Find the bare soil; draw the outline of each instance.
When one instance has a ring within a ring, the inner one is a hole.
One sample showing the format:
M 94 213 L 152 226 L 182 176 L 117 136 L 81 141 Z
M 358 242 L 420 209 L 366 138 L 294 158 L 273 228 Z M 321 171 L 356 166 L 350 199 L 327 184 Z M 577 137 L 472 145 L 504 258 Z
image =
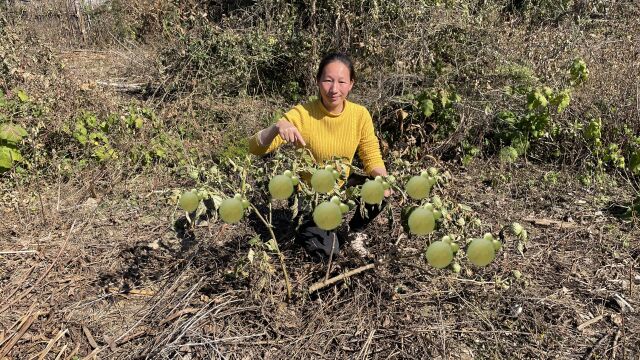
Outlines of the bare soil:
M 570 359 L 607 358 L 634 359 L 640 354 L 638 310 L 640 278 L 638 228 L 634 221 L 622 221 L 607 214 L 608 205 L 630 201 L 630 194 L 618 187 L 591 189 L 580 186 L 570 172 L 561 171 L 556 184 L 543 179 L 550 170 L 532 163 L 508 170 L 511 181 L 489 181 L 499 170 L 494 164 L 479 162 L 470 168 L 450 167 L 454 177 L 447 198 L 470 206 L 484 222 L 477 231 L 499 233 L 500 227 L 519 220 L 529 231 L 530 239 L 521 255 L 517 249 L 517 240 L 507 237 L 497 260 L 483 270 L 464 263 L 461 274 L 431 268 L 419 257 L 409 255 L 424 248 L 425 239 L 400 237 L 398 206 L 393 210 L 394 223 L 383 219 L 367 230 L 371 237 L 369 247 L 381 264 L 311 295 L 305 291 L 315 282 L 362 266 L 367 262 L 348 252 L 334 261 L 328 275 L 326 263 L 312 263 L 303 250 L 285 237 L 280 240 L 294 289 L 294 298 L 287 302 L 283 277 L 274 254 L 270 266 L 247 268 L 246 276 L 232 276 L 249 252 L 248 240 L 262 230 L 259 223 L 231 226 L 216 222 L 201 223 L 192 233 L 175 231 L 174 223 L 181 215 L 168 200 L 168 190 L 178 185 L 156 173 L 118 181 L 106 173 L 95 172 L 93 191 L 81 178 L 34 188 L 16 188 L 6 194 L 1 210 L 0 240 L 1 258 L 0 353 L 11 360 L 41 355 L 45 358 L 300 358 L 421 358 L 479 359 L 486 358 L 555 358 Z M 514 269 L 523 273 L 519 280 L 513 276 Z

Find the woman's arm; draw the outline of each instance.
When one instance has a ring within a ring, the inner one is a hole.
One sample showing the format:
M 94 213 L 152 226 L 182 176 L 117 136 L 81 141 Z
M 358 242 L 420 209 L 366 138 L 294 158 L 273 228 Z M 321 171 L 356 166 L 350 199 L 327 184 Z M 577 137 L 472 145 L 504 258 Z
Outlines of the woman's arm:
M 371 170 L 369 175 L 372 177 L 381 176 L 387 176 L 388 174 L 385 168 L 383 167 L 376 167 Z
M 298 129 L 290 122 L 283 118 L 273 125 L 261 130 L 249 139 L 249 151 L 253 154 L 258 155 L 262 155 L 273 150 L 278 147 L 284 142 L 292 142 L 300 146 L 306 146 L 306 144 Z M 280 134 L 280 140 L 275 138 Z
M 294 143 L 303 146 L 307 146 L 302 136 L 297 128 L 292 124 L 288 121 L 284 119 L 280 119 L 278 122 L 258 132 L 257 137 L 258 145 L 263 146 L 268 146 L 273 140 L 279 134 L 284 141 Z

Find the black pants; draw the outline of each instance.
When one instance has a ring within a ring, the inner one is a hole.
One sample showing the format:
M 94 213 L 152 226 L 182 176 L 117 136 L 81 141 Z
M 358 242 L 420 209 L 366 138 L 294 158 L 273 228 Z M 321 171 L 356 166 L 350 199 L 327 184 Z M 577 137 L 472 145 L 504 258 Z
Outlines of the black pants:
M 348 224 L 351 231 L 361 231 L 365 229 L 369 223 L 379 215 L 387 204 L 385 200 L 379 205 L 375 205 L 365 204 L 366 216 L 363 216 L 360 210 L 361 199 L 355 199 L 357 205 L 356 208 L 356 212 Z M 356 174 L 350 175 L 347 181 L 347 186 L 350 187 L 362 185 L 370 178 L 361 175 Z
M 340 245 L 344 243 L 346 239 L 341 239 L 335 230 L 328 231 L 317 228 L 312 218 L 312 214 L 303 215 L 302 222 L 297 231 L 296 239 L 314 259 L 319 260 L 327 258 L 333 253 L 334 256 L 338 254 L 340 249 Z M 378 205 L 364 204 L 365 214 L 362 214 L 360 207 L 360 199 L 355 199 L 357 205 L 354 215 L 349 223 L 349 231 L 360 232 L 364 230 L 382 211 L 386 205 L 386 200 Z M 363 176 L 350 176 L 347 182 L 347 186 L 355 186 L 363 184 L 368 179 Z

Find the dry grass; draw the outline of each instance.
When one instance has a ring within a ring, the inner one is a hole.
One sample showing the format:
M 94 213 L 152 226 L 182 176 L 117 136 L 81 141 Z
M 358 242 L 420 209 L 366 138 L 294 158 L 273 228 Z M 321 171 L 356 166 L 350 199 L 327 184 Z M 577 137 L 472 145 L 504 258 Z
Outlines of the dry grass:
M 196 229 L 192 237 L 180 238 L 170 226 L 176 214 L 160 190 L 173 187 L 171 179 L 142 177 L 108 188 L 109 180 L 98 187 L 96 200 L 78 183 L 60 184 L 60 199 L 55 185 L 48 189 L 37 189 L 39 196 L 29 197 L 27 189 L 14 189 L 3 208 L 1 251 L 34 250 L 31 254 L 3 254 L 1 318 L 3 346 L 17 339 L 10 353 L 15 358 L 42 353 L 51 341 L 50 357 L 93 354 L 100 358 L 244 358 L 248 357 L 341 358 L 585 358 L 589 354 L 602 357 L 634 358 L 640 351 L 637 334 L 640 326 L 633 312 L 623 312 L 615 299 L 617 293 L 636 309 L 640 306 L 638 287 L 638 228 L 602 213 L 602 195 L 609 196 L 612 203 L 626 201 L 630 195 L 618 192 L 589 194 L 570 180 L 553 186 L 541 180 L 545 172 L 534 166 L 512 172 L 530 175 L 491 188 L 483 181 L 491 164 L 481 164 L 465 172 L 456 171 L 453 190 L 446 196 L 471 206 L 485 222 L 478 231 L 494 231 L 513 220 L 523 222 L 532 237 L 523 257 L 518 254 L 515 242 L 508 240 L 498 260 L 486 270 L 463 266 L 462 276 L 432 269 L 413 257 L 399 258 L 311 296 L 304 293 L 310 284 L 325 277 L 326 265 L 310 263 L 299 247 L 285 240 L 282 245 L 293 282 L 295 298 L 287 303 L 282 275 L 249 268 L 249 278 L 228 278 L 228 273 L 248 251 L 247 238 L 260 229 L 211 223 Z M 423 248 L 423 239 L 405 239 L 393 246 L 398 231 L 379 223 L 370 233 L 375 236 L 370 248 L 381 257 L 392 258 L 394 253 Z M 337 260 L 342 272 L 360 266 L 361 260 L 348 255 Z M 569 221 L 567 229 L 525 222 L 529 219 Z M 18 331 L 24 319 L 33 320 L 24 334 Z M 524 277 L 517 281 L 510 272 L 519 269 Z M 624 238 L 630 242 L 628 249 L 621 246 Z
M 250 238 L 265 231 L 256 220 L 235 227 L 212 221 L 187 232 L 175 231 L 174 223 L 181 215 L 169 200 L 170 190 L 191 185 L 161 166 L 130 174 L 126 168 L 89 167 L 66 178 L 57 173 L 55 162 L 42 178 L 0 182 L 0 359 L 149 358 L 171 359 L 230 358 L 487 359 L 491 358 L 630 359 L 640 357 L 640 291 L 640 232 L 636 221 L 623 221 L 608 215 L 607 206 L 628 202 L 635 196 L 630 182 L 584 187 L 576 181 L 576 168 L 526 163 L 507 168 L 478 158 L 468 169 L 445 162 L 455 179 L 443 197 L 472 207 L 483 223 L 471 233 L 498 232 L 503 225 L 519 220 L 529 231 L 530 239 L 523 256 L 517 251 L 517 242 L 508 238 L 498 259 L 487 268 L 477 269 L 464 263 L 461 274 L 431 269 L 421 258 L 405 255 L 423 249 L 425 240 L 399 237 L 398 208 L 393 210 L 394 223 L 381 221 L 368 231 L 372 237 L 369 247 L 384 263 L 310 296 L 306 290 L 327 275 L 327 264 L 314 263 L 285 235 L 280 239 L 294 288 L 294 299 L 287 301 L 284 280 L 273 253 L 269 263 L 246 264 Z M 476 93 L 478 102 L 498 98 L 499 79 L 492 73 L 499 64 L 521 64 L 553 80 L 576 54 L 587 58 L 592 78 L 578 93 L 568 119 L 597 109 L 613 123 L 628 121 L 636 130 L 638 83 L 638 17 L 631 3 L 627 17 L 620 12 L 578 29 L 569 21 L 532 27 L 514 21 L 498 28 L 480 24 L 475 31 L 490 35 L 494 41 L 482 51 L 484 61 L 492 64 L 483 80 L 497 81 L 488 89 L 485 82 L 464 89 L 469 96 Z M 24 60 L 22 69 L 51 82 L 48 86 L 21 73 L 15 79 L 36 97 L 56 99 L 49 122 L 59 128 L 81 108 L 107 114 L 140 99 L 91 85 L 98 80 L 155 82 L 159 75 L 154 63 L 157 49 L 154 44 L 104 43 L 98 48 L 79 43 L 71 27 L 47 33 L 48 22 L 42 22 L 17 51 L 23 58 L 30 58 L 28 43 L 45 43 L 54 65 Z M 234 136 L 248 135 L 261 127 L 283 100 L 210 98 L 195 93 L 176 100 L 157 96 L 144 104 L 156 108 L 168 126 L 186 125 L 193 133 L 186 146 L 209 154 Z M 418 83 L 401 64 L 388 79 L 369 77 L 355 95 L 383 117 L 389 100 Z M 439 20 L 422 29 L 427 36 L 463 22 L 462 9 L 442 9 Z M 462 105 L 465 125 L 488 123 L 473 97 Z M 330 277 L 364 265 L 364 261 L 348 253 L 335 261 Z M 38 17 L 26 12 L 14 32 L 24 34 Z M 408 47 L 403 54 L 417 61 L 426 56 L 425 47 Z M 619 107 L 616 113 L 604 112 L 594 99 Z M 466 72 L 455 68 L 446 81 L 459 81 Z M 559 174 L 557 183 L 544 177 L 551 172 Z M 496 175 L 504 172 L 512 178 L 505 182 Z M 286 222 L 280 222 L 280 231 L 288 235 Z M 519 270 L 524 276 L 516 280 L 512 270 Z M 417 42 L 419 37 L 406 37 L 405 43 Z M 483 15 L 492 20 L 496 8 Z M 467 48 L 479 48 L 474 38 Z M 634 310 L 624 309 L 623 298 Z

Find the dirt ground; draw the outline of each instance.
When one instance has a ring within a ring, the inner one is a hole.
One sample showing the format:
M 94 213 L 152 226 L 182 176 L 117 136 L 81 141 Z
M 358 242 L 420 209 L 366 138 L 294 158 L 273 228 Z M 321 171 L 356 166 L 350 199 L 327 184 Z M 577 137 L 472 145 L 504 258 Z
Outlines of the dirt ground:
M 380 221 L 367 230 L 372 237 L 368 246 L 381 262 L 375 267 L 309 295 L 308 290 L 314 282 L 364 266 L 367 262 L 348 252 L 334 261 L 328 274 L 326 263 L 313 263 L 299 246 L 283 237 L 280 241 L 293 286 L 293 298 L 288 302 L 282 274 L 273 254 L 271 265 L 247 267 L 245 276 L 238 276 L 238 267 L 247 256 L 251 236 L 262 231 L 258 222 L 231 226 L 216 222 L 201 223 L 190 236 L 175 231 L 174 222 L 181 214 L 168 202 L 169 190 L 176 185 L 169 176 L 150 174 L 116 182 L 106 173 L 95 172 L 93 194 L 84 177 L 34 188 L 15 188 L 5 193 L 1 211 L 0 254 L 0 353 L 3 358 L 178 358 L 395 358 L 486 359 L 490 358 L 635 359 L 640 353 L 638 310 L 640 281 L 638 229 L 636 221 L 622 221 L 608 214 L 608 206 L 630 201 L 630 193 L 620 186 L 594 191 L 580 186 L 571 173 L 532 164 L 510 169 L 511 181 L 490 181 L 498 169 L 495 164 L 479 162 L 469 168 L 451 167 L 454 181 L 443 196 L 471 207 L 482 221 L 479 231 L 498 233 L 501 227 L 515 220 L 526 226 L 530 239 L 520 255 L 516 240 L 507 237 L 496 261 L 482 270 L 463 261 L 461 274 L 430 268 L 422 258 L 410 255 L 424 247 L 424 239 L 401 237 L 397 208 L 393 212 L 394 222 Z M 544 180 L 549 171 L 558 171 L 558 181 Z M 523 275 L 517 280 L 514 269 Z

